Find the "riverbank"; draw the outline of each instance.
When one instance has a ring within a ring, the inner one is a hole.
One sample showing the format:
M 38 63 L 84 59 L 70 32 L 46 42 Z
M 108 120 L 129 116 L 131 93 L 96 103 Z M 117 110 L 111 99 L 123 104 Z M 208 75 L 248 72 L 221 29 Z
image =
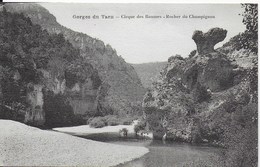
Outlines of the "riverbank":
M 149 152 L 148 149 L 143 147 L 133 146 L 125 146 L 106 143 L 89 140 L 76 137 L 62 133 L 42 130 L 17 122 L 9 120 L 0 120 L 0 125 L 1 129 L 0 134 L 0 165 L 9 166 L 100 166 L 98 167 L 107 166 L 114 166 L 140 157 Z
M 134 127 L 137 123 L 139 121 L 132 121 L 134 122 L 130 125 L 121 125 L 111 126 L 107 126 L 100 128 L 93 128 L 88 125 L 84 125 L 78 126 L 69 127 L 53 128 L 54 131 L 57 131 L 66 133 L 74 135 L 83 136 L 92 134 L 109 133 L 119 133 L 120 130 L 124 128 L 128 130 L 128 134 L 134 134 Z

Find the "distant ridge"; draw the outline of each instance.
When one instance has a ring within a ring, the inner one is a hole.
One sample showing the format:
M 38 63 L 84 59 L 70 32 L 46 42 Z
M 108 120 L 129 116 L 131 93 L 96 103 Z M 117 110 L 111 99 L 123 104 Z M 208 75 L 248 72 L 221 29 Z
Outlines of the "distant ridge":
M 166 68 L 167 62 L 151 62 L 149 63 L 135 64 L 131 64 L 135 69 L 137 73 L 140 78 L 142 83 L 145 88 L 149 88 L 152 87 L 152 83 L 158 80 L 160 75 L 160 71 L 162 71 L 165 66 Z

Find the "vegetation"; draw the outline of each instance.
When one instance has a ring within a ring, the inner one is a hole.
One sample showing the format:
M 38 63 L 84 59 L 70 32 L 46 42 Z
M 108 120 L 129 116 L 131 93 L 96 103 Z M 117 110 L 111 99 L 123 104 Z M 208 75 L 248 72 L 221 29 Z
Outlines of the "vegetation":
M 154 101 L 155 100 L 153 96 L 152 95 L 151 90 L 148 89 L 147 93 L 144 100 L 145 103 L 150 101 Z
M 244 12 L 241 14 L 243 17 L 243 21 L 241 21 L 245 24 L 246 28 L 246 31 L 232 38 L 231 41 L 234 45 L 237 50 L 243 49 L 247 49 L 254 53 L 258 54 L 258 5 L 256 4 L 242 4 L 242 8 L 244 8 Z
M 22 14 L 10 13 L 4 9 L 0 14 L 0 95 L 0 105 L 2 109 L 0 111 L 1 118 L 5 118 L 17 120 L 23 122 L 21 115 L 24 115 L 30 108 L 27 97 L 28 93 L 33 92 L 33 85 L 40 84 L 44 87 L 44 104 L 43 109 L 46 114 L 46 126 L 65 126 L 72 125 L 76 123 L 82 123 L 83 120 L 76 118 L 70 105 L 68 102 L 68 96 L 56 95 L 50 92 L 51 88 L 47 87 L 53 82 L 50 78 L 56 78 L 60 80 L 66 79 L 66 86 L 71 87 L 76 82 L 84 82 L 86 78 L 90 77 L 93 78 L 94 85 L 97 89 L 101 83 L 100 78 L 92 75 L 98 75 L 94 73 L 93 67 L 80 57 L 79 50 L 74 48 L 71 43 L 66 40 L 62 34 L 56 34 L 50 35 L 46 30 L 42 30 L 40 26 L 32 24 L 31 20 Z M 47 71 L 50 76 L 46 78 L 45 75 Z
M 137 136 L 138 132 L 139 132 L 143 130 L 145 130 L 146 125 L 146 121 L 144 120 L 142 120 L 138 122 L 139 123 L 134 126 L 134 130 Z
M 244 34 L 241 39 L 241 45 L 243 48 L 251 50 L 253 52 L 257 53 L 258 51 L 258 5 L 256 4 L 242 4 L 242 6 L 244 9 L 244 13 L 242 14 L 243 18 L 243 22 L 246 26 L 246 30 Z
M 128 129 L 124 128 L 122 129 L 119 130 L 120 135 L 122 133 L 124 137 L 127 137 L 128 133 Z
M 233 114 L 233 118 L 230 126 L 225 129 L 224 134 L 224 145 L 228 148 L 226 152 L 224 152 L 225 156 L 225 165 L 233 167 L 238 166 L 238 167 L 249 166 L 256 167 L 258 158 L 257 149 L 257 141 L 258 123 L 257 118 L 258 114 L 257 95 L 257 81 L 258 75 L 257 64 L 258 64 L 256 59 L 255 66 L 250 70 L 249 70 L 247 79 L 250 83 L 248 93 L 251 97 L 250 101 L 247 105 L 237 106 L 235 111 Z M 241 48 L 247 49 L 257 54 L 258 46 L 258 13 L 257 4 L 243 4 L 242 6 L 245 10 L 243 14 L 243 22 L 246 26 L 246 30 L 243 35 L 239 39 L 241 44 Z
M 109 117 L 108 117 L 106 121 L 108 126 L 114 126 L 119 125 L 118 117 L 117 119 L 116 116 L 111 116 Z
M 105 126 L 106 126 L 106 124 L 102 118 L 103 117 L 96 117 L 92 119 L 89 124 L 91 128 L 92 127 L 97 128 L 101 128 Z
M 257 134 L 258 130 L 257 123 L 257 104 L 253 103 L 251 103 L 246 106 L 239 107 L 235 112 L 234 117 L 234 118 L 231 123 L 231 126 L 226 129 L 224 135 L 225 133 L 224 142 L 226 147 L 228 148 L 224 154 L 225 154 L 225 158 L 226 166 L 236 167 L 236 166 L 240 167 L 247 166 L 257 167 L 257 161 L 258 157 L 257 152 Z
M 125 125 L 131 125 L 134 119 L 133 117 L 124 117 L 126 118 L 122 118 L 120 121 L 120 124 Z
M 87 121 L 90 126 L 96 128 L 100 128 L 105 126 L 109 126 L 124 125 L 130 125 L 134 122 L 132 121 L 137 119 L 137 118 L 133 116 L 134 117 L 119 117 L 115 115 L 107 115 L 105 116 L 93 117 L 89 119 L 87 120 L 89 121 Z
M 131 125 L 134 118 L 130 117 L 132 118 L 128 117 L 124 118 L 118 117 L 114 115 L 105 115 L 107 116 L 102 116 L 96 117 L 89 119 L 89 122 L 88 120 L 90 126 L 96 128 L 100 128 L 106 126 L 113 126 L 121 124 L 122 125 Z
M 199 83 L 198 82 L 194 90 L 193 89 L 193 93 L 194 101 L 200 103 L 204 101 L 206 101 L 210 100 L 211 96 L 210 92 L 207 91 L 207 88 Z
M 164 133 L 165 135 L 166 130 L 165 121 L 167 118 L 169 114 L 170 110 L 166 109 L 162 110 L 155 107 L 147 107 L 143 109 L 146 115 L 146 120 L 149 125 L 150 130 L 152 131 L 155 139 L 161 139 L 161 135 L 162 137 Z
M 178 89 L 173 85 L 171 90 L 166 90 L 159 87 L 159 83 L 155 88 L 154 95 L 148 90 L 144 100 L 145 106 L 144 110 L 147 122 L 154 135 L 157 135 L 159 140 L 166 132 L 167 136 L 166 139 L 170 139 L 189 142 L 205 142 L 224 147 L 222 154 L 221 161 L 215 164 L 207 164 L 202 161 L 195 162 L 191 164 L 187 164 L 187 166 L 221 166 L 232 167 L 257 166 L 258 155 L 257 154 L 257 118 L 258 112 L 257 108 L 258 98 L 257 82 L 258 74 L 257 65 L 258 67 L 257 53 L 258 45 L 257 41 L 258 31 L 258 11 L 256 4 L 245 4 L 241 6 L 245 9 L 243 22 L 246 26 L 246 31 L 236 36 L 221 48 L 229 59 L 234 59 L 234 62 L 237 62 L 236 58 L 238 57 L 249 61 L 254 60 L 252 68 L 247 68 L 238 64 L 226 70 L 240 68 L 235 77 L 238 77 L 235 84 L 228 79 L 228 83 L 220 81 L 222 90 L 210 90 L 198 83 L 201 76 L 193 75 L 187 77 L 194 77 L 193 87 L 188 91 L 183 93 L 185 96 L 184 100 L 191 98 L 186 104 L 182 103 L 178 105 L 178 100 L 183 98 L 181 95 L 176 93 Z M 207 72 L 211 70 L 213 71 L 212 75 L 219 75 L 218 70 L 221 66 L 217 65 L 216 67 L 204 68 L 199 73 Z M 190 71 L 194 72 L 195 68 L 191 68 L 194 64 L 191 60 L 191 67 L 187 66 L 183 66 L 183 71 Z M 167 76 L 169 79 L 184 78 L 182 74 Z M 173 106 L 170 112 L 161 109 L 166 106 Z M 156 102 L 160 102 L 160 97 L 167 97 L 163 104 Z M 187 63 L 194 56 L 195 52 L 190 53 Z M 236 50 L 241 50 L 234 56 L 230 56 Z M 210 79 L 213 85 L 217 82 L 214 78 Z M 163 125 L 164 120 L 168 121 L 168 127 Z M 163 81 L 162 85 L 170 85 L 167 81 Z M 135 131 L 138 132 L 140 127 L 136 126 Z M 173 63 L 169 63 L 168 67 L 174 66 Z M 173 56 L 168 61 L 172 62 Z M 180 81 L 186 86 L 185 81 Z M 163 79 L 166 74 L 162 74 Z M 232 78 L 234 73 L 231 73 Z M 197 59 L 198 62 L 202 60 Z

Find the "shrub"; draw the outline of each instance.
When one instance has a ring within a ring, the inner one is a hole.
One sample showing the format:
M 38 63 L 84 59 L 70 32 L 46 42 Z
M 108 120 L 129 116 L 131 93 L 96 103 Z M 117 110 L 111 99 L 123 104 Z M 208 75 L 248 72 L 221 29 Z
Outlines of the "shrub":
M 131 125 L 133 121 L 133 118 L 125 117 L 127 118 L 123 118 L 120 122 L 120 124 L 125 125 Z
M 130 117 L 122 118 L 118 118 L 117 116 L 113 115 L 105 115 L 107 116 L 99 117 L 89 118 L 87 122 L 91 127 L 94 127 L 98 126 L 99 128 L 99 124 L 103 126 L 115 126 L 120 124 L 123 125 L 131 125 L 134 119 L 135 118 Z M 98 125 L 95 124 L 98 123 Z
M 72 125 L 78 126 L 76 125 L 82 125 L 86 124 L 86 119 L 81 117 L 83 116 L 81 115 L 74 115 L 72 119 Z
M 150 101 L 154 101 L 155 99 L 152 94 L 151 91 L 148 90 L 148 92 L 145 97 L 144 100 L 145 103 Z
M 204 101 L 210 100 L 211 96 L 211 95 L 207 90 L 207 88 L 199 83 L 198 83 L 196 87 L 193 91 L 193 96 L 195 101 L 199 103 L 203 102 Z
M 176 59 L 183 60 L 185 59 L 180 55 L 178 54 L 175 55 L 168 58 L 168 62 L 171 62 Z
M 0 104 L 0 118 L 3 119 L 11 119 L 16 121 L 23 122 L 25 118 L 25 115 L 23 111 L 21 110 L 12 110 L 9 108 L 5 107 L 5 106 Z
M 139 123 L 134 126 L 134 130 L 136 134 L 140 131 L 143 130 L 145 130 L 146 124 L 147 123 L 143 120 L 139 121 L 141 122 L 137 122 Z
M 108 126 L 112 126 L 119 125 L 119 121 L 117 117 L 113 115 L 109 115 L 101 117 L 96 117 L 88 119 L 88 122 L 91 127 L 99 128 L 101 127 Z
M 123 133 L 123 137 L 124 135 L 126 137 L 128 134 L 128 129 L 124 128 L 122 129 L 121 130 L 120 128 L 119 133 Z
M 119 123 L 118 119 L 114 116 L 113 117 L 109 117 L 106 121 L 108 126 L 114 126 L 119 125 Z
M 88 118 L 86 122 L 89 126 L 90 122 L 95 118 L 93 117 L 89 118 Z
M 101 117 L 96 117 L 91 120 L 89 126 L 90 124 L 90 127 L 98 128 L 102 128 L 102 127 L 106 126 L 106 123 L 105 123 L 103 118 Z
M 244 11 L 242 15 L 243 17 L 243 24 L 247 25 L 246 26 L 245 36 L 244 38 L 240 38 L 240 43 L 242 48 L 248 49 L 255 53 L 258 53 L 258 5 L 256 4 L 242 4 L 242 6 L 244 9 Z
M 240 107 L 235 111 L 233 119 L 231 123 L 231 125 L 225 132 L 225 136 L 224 141 L 227 148 L 228 148 L 225 153 L 226 162 L 227 166 L 235 167 L 236 166 L 249 166 L 256 167 L 257 165 L 257 161 L 258 157 L 257 152 L 257 131 L 258 133 L 257 126 L 257 104 L 255 103 L 251 103 L 241 108 Z
M 162 139 L 162 136 L 165 134 L 166 130 L 164 124 L 164 119 L 165 121 L 168 117 L 170 112 L 170 109 L 168 108 L 164 109 L 160 109 L 155 107 L 146 107 L 145 106 L 144 111 L 146 115 L 146 120 L 149 125 L 149 130 L 151 130 L 152 131 L 154 135 L 154 139 Z

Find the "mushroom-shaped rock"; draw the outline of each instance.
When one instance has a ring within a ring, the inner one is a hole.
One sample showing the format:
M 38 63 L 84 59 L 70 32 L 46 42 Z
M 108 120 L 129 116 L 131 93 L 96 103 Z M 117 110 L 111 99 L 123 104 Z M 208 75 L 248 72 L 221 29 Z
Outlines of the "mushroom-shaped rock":
M 195 42 L 197 46 L 198 55 L 199 54 L 201 55 L 206 54 L 212 52 L 214 52 L 214 46 L 218 43 L 224 40 L 227 34 L 227 30 L 225 30 L 221 28 L 212 28 L 206 33 L 201 32 L 203 31 L 195 31 L 192 37 L 192 38 Z

